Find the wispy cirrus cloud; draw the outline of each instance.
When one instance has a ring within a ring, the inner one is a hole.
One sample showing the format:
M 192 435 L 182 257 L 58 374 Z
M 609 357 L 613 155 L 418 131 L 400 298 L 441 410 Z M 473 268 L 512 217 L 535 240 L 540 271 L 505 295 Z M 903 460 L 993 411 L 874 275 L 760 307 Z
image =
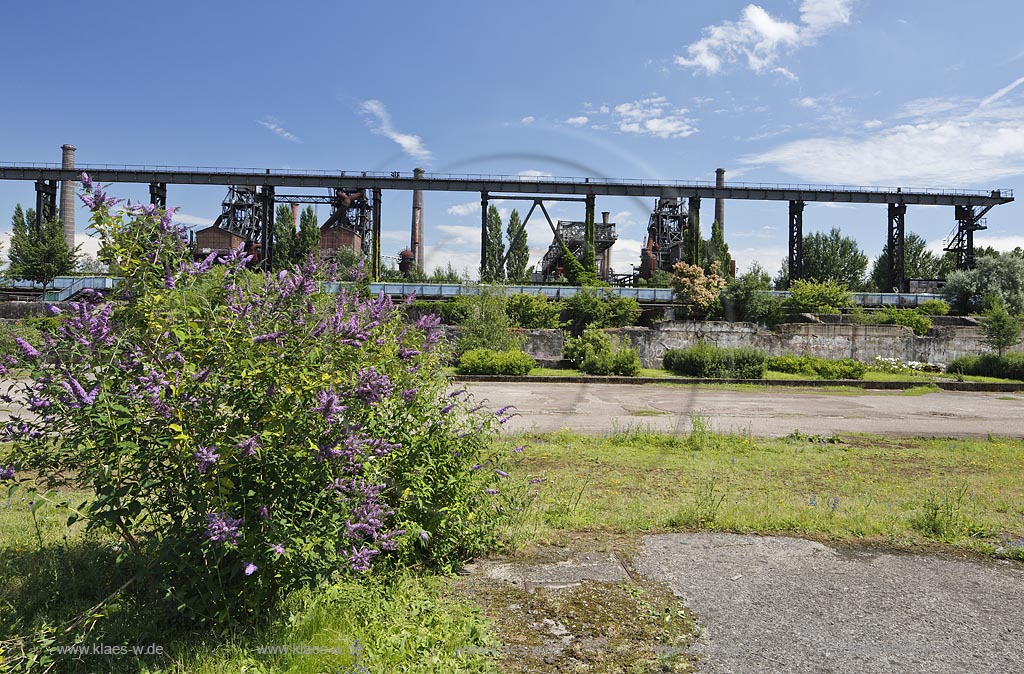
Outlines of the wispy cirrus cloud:
M 428 161 L 432 160 L 432 154 L 425 146 L 419 136 L 400 132 L 394 126 L 384 103 L 375 99 L 370 99 L 362 102 L 359 109 L 361 114 L 365 115 L 367 125 L 373 133 L 384 136 L 399 145 L 404 153 L 420 161 Z
M 281 138 L 290 142 L 298 144 L 304 143 L 300 138 L 283 127 L 280 120 L 272 116 L 268 116 L 256 121 L 259 124 Z
M 786 143 L 764 152 L 741 157 L 740 162 L 746 165 L 769 165 L 809 181 L 857 184 L 928 186 L 976 185 L 1024 174 L 1024 101 L 1016 90 L 1024 81 L 1022 77 L 981 100 L 961 97 L 916 99 L 905 104 L 889 123 L 871 118 L 846 135 L 830 133 Z
M 646 98 L 620 103 L 612 106 L 606 105 L 595 106 L 586 102 L 583 107 L 587 114 L 566 119 L 565 123 L 575 126 L 589 125 L 593 130 L 616 129 L 620 132 L 641 135 L 648 135 L 663 139 L 684 138 L 698 132 L 696 121 L 690 117 L 688 108 L 675 106 L 664 96 L 654 94 Z
M 774 17 L 759 5 L 749 4 L 742 11 L 740 18 L 735 21 L 727 21 L 705 28 L 701 39 L 687 46 L 685 55 L 675 56 L 675 63 L 681 67 L 690 68 L 712 75 L 720 72 L 725 64 L 745 60 L 748 68 L 756 72 L 775 72 L 793 81 L 797 77 L 787 69 L 775 65 L 782 54 L 812 44 L 820 37 L 850 20 L 853 0 L 802 0 L 799 23 Z

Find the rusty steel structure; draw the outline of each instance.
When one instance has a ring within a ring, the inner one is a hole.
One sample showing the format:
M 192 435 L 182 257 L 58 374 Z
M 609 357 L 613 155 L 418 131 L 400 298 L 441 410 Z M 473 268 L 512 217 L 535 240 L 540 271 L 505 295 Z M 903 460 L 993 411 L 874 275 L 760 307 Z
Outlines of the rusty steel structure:
M 585 234 L 586 230 L 586 223 L 581 221 L 567 221 L 559 220 L 556 226 L 554 239 L 542 259 L 540 267 L 541 281 L 551 281 L 564 275 L 563 244 L 578 260 L 582 258 L 587 243 Z M 618 237 L 615 224 L 609 221 L 610 212 L 604 211 L 602 215 L 602 222 L 595 223 L 593 244 L 598 277 L 606 281 L 610 279 L 612 272 L 610 261 L 610 250 Z
M 358 190 L 369 195 L 369 215 L 360 226 L 370 234 L 361 240 L 362 248 L 370 252 L 370 278 L 380 278 L 380 254 L 381 192 L 386 189 L 436 191 L 475 192 L 481 195 L 481 253 L 485 246 L 487 205 L 492 198 L 533 200 L 535 206 L 549 200 L 585 201 L 588 220 L 592 221 L 597 196 L 654 197 L 657 213 L 667 201 L 675 200 L 674 227 L 698 225 L 701 199 L 782 201 L 789 203 L 789 245 L 790 279 L 799 279 L 802 266 L 803 213 L 806 202 L 832 202 L 886 205 L 889 210 L 889 238 L 892 250 L 900 250 L 904 235 L 905 207 L 917 205 L 953 206 L 958 224 L 946 247 L 957 254 L 958 266 L 969 269 L 974 263 L 973 233 L 985 227 L 982 216 L 995 206 L 1013 201 L 1013 190 L 914 189 L 793 184 L 725 183 L 724 174 L 716 181 L 629 180 L 538 176 L 428 174 L 419 172 L 315 171 L 146 166 L 78 165 L 74 170 L 58 164 L 0 164 L 0 179 L 35 182 L 37 219 L 55 216 L 58 182 L 79 180 L 81 171 L 87 171 L 94 180 L 105 183 L 148 183 L 154 203 L 166 204 L 166 185 L 221 185 L 234 187 L 242 200 L 225 218 L 243 229 L 250 244 L 259 247 L 266 265 L 272 257 L 273 206 L 280 188 L 323 188 L 331 191 L 329 199 Z M 905 282 L 902 257 L 895 255 L 889 279 L 894 287 Z M 679 223 L 685 198 L 687 222 Z M 548 218 L 555 239 L 558 229 Z M 294 197 L 280 197 L 285 202 Z

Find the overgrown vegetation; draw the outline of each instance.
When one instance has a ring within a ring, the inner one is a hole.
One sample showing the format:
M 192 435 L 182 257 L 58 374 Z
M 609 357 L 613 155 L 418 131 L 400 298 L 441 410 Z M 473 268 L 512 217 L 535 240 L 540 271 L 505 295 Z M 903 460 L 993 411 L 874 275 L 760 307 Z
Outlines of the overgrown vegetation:
M 847 358 L 832 360 L 806 355 L 769 356 L 766 360 L 766 366 L 768 370 L 793 374 L 799 374 L 828 380 L 851 379 L 861 379 L 868 370 L 868 365 L 859 361 Z
M 699 412 L 679 419 L 679 431 L 671 434 L 655 433 L 636 427 L 598 438 L 562 432 L 531 438 L 531 457 L 519 468 L 531 475 L 543 473 L 545 480 L 527 529 L 535 540 L 563 540 L 565 532 L 580 529 L 620 533 L 681 529 L 791 534 L 840 542 L 880 544 L 904 548 L 942 544 L 1024 561 L 1024 504 L 1021 500 L 1019 476 L 1024 468 L 1024 450 L 1015 438 L 943 439 L 814 436 L 795 431 L 786 438 L 763 438 L 716 432 Z M 584 477 L 580 465 L 588 466 Z
M 491 375 L 522 376 L 527 375 L 536 364 L 533 358 L 520 351 L 498 351 L 480 348 L 467 351 L 458 359 L 457 370 L 460 374 L 477 375 Z
M 597 328 L 587 328 L 580 337 L 570 337 L 564 342 L 563 357 L 572 363 L 575 368 L 587 374 L 606 375 L 636 376 L 640 371 L 640 360 L 636 349 L 623 343 L 620 337 L 611 335 Z
M 987 354 L 975 356 L 965 356 L 957 358 L 947 364 L 946 372 L 950 374 L 970 375 L 1024 381 L 1024 354 L 1016 353 L 1010 353 L 1005 355 Z
M 552 301 L 541 295 L 533 295 L 522 293 L 517 293 L 507 296 L 506 312 L 511 326 L 527 329 L 552 329 L 561 327 L 560 315 L 565 303 L 558 301 Z
M 578 336 L 587 328 L 613 328 L 633 325 L 641 315 L 641 309 L 634 298 L 622 297 L 598 288 L 584 287 L 564 302 L 568 318 L 568 327 L 572 335 Z
M 847 286 L 834 281 L 818 282 L 802 280 L 796 280 L 789 284 L 790 295 L 784 300 L 783 305 L 788 311 L 800 313 L 839 313 L 840 309 L 853 306 L 852 296 Z
M 663 357 L 663 367 L 677 375 L 689 377 L 714 378 L 763 379 L 766 371 L 766 358 L 764 353 L 752 348 L 740 348 L 720 347 L 703 343 L 686 348 L 666 350 Z

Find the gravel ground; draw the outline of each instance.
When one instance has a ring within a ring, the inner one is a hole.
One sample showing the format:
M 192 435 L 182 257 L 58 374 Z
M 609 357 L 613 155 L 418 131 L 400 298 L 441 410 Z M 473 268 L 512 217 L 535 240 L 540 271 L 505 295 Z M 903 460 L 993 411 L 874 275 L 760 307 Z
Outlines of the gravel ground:
M 1024 672 L 1024 567 L 1020 563 L 971 561 L 940 555 L 921 555 L 839 550 L 802 539 L 701 533 L 658 535 L 645 539 L 635 563 L 636 571 L 669 585 L 696 615 L 703 631 L 695 650 L 703 673 L 712 674 L 819 672 L 833 674 L 887 672 L 944 674 Z

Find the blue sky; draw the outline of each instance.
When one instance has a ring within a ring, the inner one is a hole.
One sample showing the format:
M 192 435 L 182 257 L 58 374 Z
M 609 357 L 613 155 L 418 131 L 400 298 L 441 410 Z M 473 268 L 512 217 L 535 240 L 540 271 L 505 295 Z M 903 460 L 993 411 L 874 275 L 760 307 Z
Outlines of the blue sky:
M 970 6 L 950 0 L 776 0 L 702 3 L 669 1 L 359 3 L 197 2 L 153 3 L 112 1 L 101 3 L 10 3 L 5 12 L 0 120 L 0 162 L 58 162 L 62 143 L 77 145 L 79 163 L 407 171 L 418 165 L 436 172 L 713 180 L 715 167 L 724 167 L 729 181 L 997 189 L 1024 187 L 1024 50 L 1019 2 L 980 0 Z M 451 263 L 476 274 L 479 245 L 479 194 L 427 193 L 425 208 L 427 268 Z M 726 238 L 741 270 L 757 259 L 774 274 L 786 252 L 786 203 L 731 202 L 726 206 Z M 881 206 L 812 205 L 805 211 L 805 232 L 840 227 L 873 258 L 885 242 L 886 212 Z M 597 202 L 619 225 L 612 267 L 625 273 L 637 262 L 653 200 L 604 197 Z M 217 216 L 223 188 L 171 187 L 169 197 L 186 223 L 201 227 Z M 1024 244 L 1022 206 L 1016 203 L 994 209 L 976 242 L 1005 249 Z M 385 192 L 382 249 L 391 256 L 408 246 L 411 194 Z M 952 208 L 909 207 L 906 226 L 938 247 L 955 224 Z M 14 205 L 35 200 L 30 183 L 1 182 L 0 227 L 7 228 Z M 550 242 L 550 231 L 535 217 L 528 231 L 535 262 Z M 580 204 L 554 204 L 553 218 L 583 219 Z M 114 193 L 142 200 L 145 188 L 116 185 Z M 704 202 L 704 223 L 711 223 L 713 203 Z M 499 203 L 504 213 L 523 204 Z M 82 237 L 86 213 L 78 211 Z

